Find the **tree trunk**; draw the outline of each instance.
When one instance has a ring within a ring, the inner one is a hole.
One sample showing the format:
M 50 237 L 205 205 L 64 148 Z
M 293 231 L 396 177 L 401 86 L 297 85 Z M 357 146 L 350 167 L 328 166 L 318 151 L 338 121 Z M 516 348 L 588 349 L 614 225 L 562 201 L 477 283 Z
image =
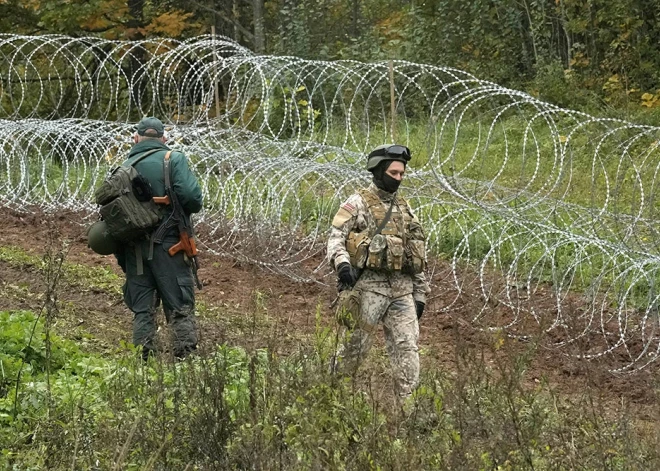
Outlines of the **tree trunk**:
M 253 8 L 254 30 L 254 47 L 255 51 L 259 54 L 263 54 L 265 50 L 265 42 L 264 19 L 264 0 L 253 0 Z
M 127 4 L 128 6 L 130 18 L 127 24 L 128 28 L 127 34 L 129 35 L 128 39 L 132 40 L 143 39 L 144 35 L 138 30 L 144 26 L 144 19 L 143 17 L 145 0 L 128 0 Z
M 359 34 L 358 29 L 359 2 L 359 0 L 352 0 L 352 18 L 351 35 L 353 38 L 357 38 Z
M 128 86 L 130 89 L 130 97 L 132 104 L 129 109 L 147 109 L 151 106 L 142 101 L 142 97 L 149 96 L 146 92 L 146 83 L 142 79 L 142 75 L 146 72 L 142 67 L 147 60 L 147 51 L 141 46 L 133 48 L 131 52 L 128 66 L 128 70 L 123 66 L 129 81 Z M 144 25 L 144 8 L 145 0 L 128 0 L 128 6 L 130 17 L 128 24 L 129 28 L 127 32 L 128 39 L 133 40 L 140 40 L 145 37 L 140 30 Z
M 212 19 L 211 24 L 215 29 L 216 32 L 222 33 L 222 26 L 220 17 L 217 13 L 217 9 L 222 7 L 217 4 L 216 0 L 210 0 L 210 3 L 208 11 L 212 14 Z
M 240 32 L 239 28 L 240 22 L 240 14 L 239 9 L 238 0 L 233 0 L 232 12 L 232 16 L 234 24 L 234 32 L 233 39 L 238 42 L 240 42 Z

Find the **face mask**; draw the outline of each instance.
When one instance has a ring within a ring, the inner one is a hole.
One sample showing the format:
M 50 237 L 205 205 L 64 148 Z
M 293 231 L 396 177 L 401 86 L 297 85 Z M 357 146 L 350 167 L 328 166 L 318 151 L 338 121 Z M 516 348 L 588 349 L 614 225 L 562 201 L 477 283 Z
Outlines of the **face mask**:
M 401 182 L 401 181 L 393 178 L 386 173 L 383 172 L 382 178 L 378 178 L 374 175 L 373 181 L 376 186 L 380 189 L 390 193 L 393 193 L 397 191 Z

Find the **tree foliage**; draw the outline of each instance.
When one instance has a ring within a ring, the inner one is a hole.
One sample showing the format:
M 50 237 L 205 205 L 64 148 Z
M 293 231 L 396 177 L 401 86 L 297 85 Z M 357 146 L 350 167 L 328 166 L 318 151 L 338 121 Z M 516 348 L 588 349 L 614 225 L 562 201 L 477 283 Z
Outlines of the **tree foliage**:
M 199 34 L 203 32 L 203 27 L 193 18 L 193 13 L 167 4 L 171 2 L 151 2 L 142 0 L 0 0 L 0 12 L 6 12 L 0 24 L 3 31 L 21 32 L 30 34 L 49 33 L 57 33 L 74 36 L 91 35 L 100 35 L 109 39 L 134 39 L 151 35 L 174 37 L 181 37 L 184 33 Z M 167 10 L 159 7 L 168 6 Z
M 452 66 L 511 87 L 522 88 L 563 105 L 586 106 L 594 98 L 613 105 L 630 104 L 646 107 L 660 106 L 660 13 L 654 0 L 272 0 L 0 0 L 0 30 L 30 34 L 57 33 L 72 35 L 100 35 L 115 39 L 133 39 L 152 36 L 183 38 L 212 31 L 233 38 L 246 46 L 273 54 L 284 54 L 316 59 L 353 59 L 366 60 L 401 59 Z

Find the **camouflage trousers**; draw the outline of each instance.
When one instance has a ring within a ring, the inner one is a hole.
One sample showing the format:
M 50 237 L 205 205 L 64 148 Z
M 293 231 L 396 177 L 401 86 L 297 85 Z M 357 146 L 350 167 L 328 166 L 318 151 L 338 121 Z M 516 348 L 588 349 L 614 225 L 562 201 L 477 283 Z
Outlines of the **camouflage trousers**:
M 370 349 L 373 342 L 373 335 L 378 328 L 379 322 L 383 324 L 386 346 L 392 367 L 395 386 L 398 396 L 405 397 L 410 396 L 417 385 L 419 377 L 419 357 L 417 344 L 419 335 L 419 329 L 414 300 L 412 294 L 407 295 L 393 299 L 387 296 L 368 291 L 362 291 L 360 297 L 360 311 L 356 326 L 338 352 L 339 368 L 345 374 L 354 375 Z
M 142 346 L 144 358 L 157 350 L 155 343 L 157 325 L 155 316 L 158 305 L 162 301 L 166 320 L 170 327 L 172 352 L 176 357 L 181 358 L 196 349 L 198 340 L 194 312 L 195 306 L 194 281 L 191 269 L 184 258 L 183 251 L 171 257 L 167 250 L 178 241 L 173 238 L 153 246 L 153 256 L 149 261 L 149 241 L 141 241 L 138 251 L 132 246 L 126 247 L 124 254 L 125 260 L 126 281 L 124 285 L 124 301 L 133 314 L 133 345 Z M 138 275 L 138 261 L 137 256 L 141 256 L 142 274 Z

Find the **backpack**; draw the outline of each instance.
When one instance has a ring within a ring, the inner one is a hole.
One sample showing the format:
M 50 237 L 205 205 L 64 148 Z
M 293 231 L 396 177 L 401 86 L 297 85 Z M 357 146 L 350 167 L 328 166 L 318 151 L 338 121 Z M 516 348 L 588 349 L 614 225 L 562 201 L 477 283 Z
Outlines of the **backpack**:
M 150 183 L 134 167 L 137 163 L 149 155 L 162 150 L 158 149 L 144 152 L 128 166 L 120 166 L 114 169 L 95 192 L 95 201 L 100 207 L 101 218 L 106 222 L 108 234 L 118 241 L 129 242 L 144 236 L 151 232 L 159 223 L 162 215 L 160 208 L 153 200 L 153 194 Z

